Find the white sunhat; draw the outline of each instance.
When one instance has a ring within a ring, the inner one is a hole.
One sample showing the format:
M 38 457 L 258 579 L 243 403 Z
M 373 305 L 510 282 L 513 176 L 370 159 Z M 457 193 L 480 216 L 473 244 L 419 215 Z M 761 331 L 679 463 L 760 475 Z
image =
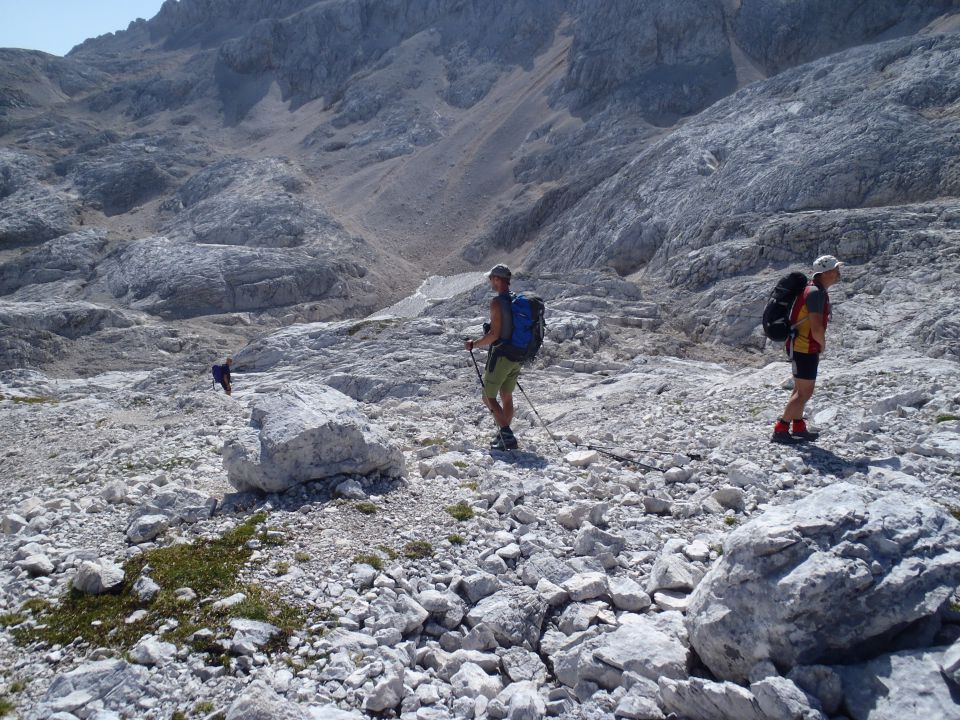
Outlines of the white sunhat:
M 829 255 L 825 255 L 817 258 L 813 263 L 814 274 L 818 274 L 828 272 L 838 267 L 842 267 L 844 263 L 840 262 L 835 256 Z

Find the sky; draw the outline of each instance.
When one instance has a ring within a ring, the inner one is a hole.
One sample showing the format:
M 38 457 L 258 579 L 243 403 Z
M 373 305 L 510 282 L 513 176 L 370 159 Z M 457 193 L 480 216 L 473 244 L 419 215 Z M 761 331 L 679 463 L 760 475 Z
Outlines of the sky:
M 130 22 L 138 18 L 151 19 L 159 10 L 164 0 L 0 0 L 0 47 L 10 47 L 40 50 L 57 55 L 64 55 L 73 47 L 87 39 L 126 28 Z

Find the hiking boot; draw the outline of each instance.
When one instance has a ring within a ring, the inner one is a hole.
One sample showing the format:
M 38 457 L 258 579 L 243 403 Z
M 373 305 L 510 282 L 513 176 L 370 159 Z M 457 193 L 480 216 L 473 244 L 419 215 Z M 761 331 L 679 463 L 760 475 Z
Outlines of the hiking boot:
M 812 432 L 808 430 L 806 423 L 803 419 L 798 420 L 794 420 L 793 423 L 792 435 L 795 439 L 807 441 L 812 441 L 818 439 L 819 433 Z
M 775 424 L 771 441 L 786 444 L 794 441 L 790 433 L 790 426 L 789 422 L 781 418 Z
M 491 449 L 498 450 L 510 450 L 518 448 L 518 443 L 513 433 L 508 428 L 504 428 L 493 439 L 490 444 Z
M 795 444 L 801 440 L 792 435 L 788 432 L 778 432 L 776 431 L 772 433 L 771 442 L 783 444 Z

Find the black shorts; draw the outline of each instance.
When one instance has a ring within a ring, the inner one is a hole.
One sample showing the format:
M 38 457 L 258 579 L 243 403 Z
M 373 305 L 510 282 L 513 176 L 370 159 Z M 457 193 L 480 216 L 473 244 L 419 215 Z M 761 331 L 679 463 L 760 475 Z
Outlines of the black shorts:
M 793 352 L 792 357 L 792 373 L 795 378 L 807 380 L 815 380 L 817 377 L 819 358 L 819 353 L 807 353 Z

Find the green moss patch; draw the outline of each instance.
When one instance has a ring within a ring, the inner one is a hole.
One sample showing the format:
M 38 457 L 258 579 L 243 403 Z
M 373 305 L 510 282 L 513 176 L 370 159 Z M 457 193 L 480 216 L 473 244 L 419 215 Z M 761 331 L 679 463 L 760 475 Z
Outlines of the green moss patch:
M 960 416 L 951 414 L 941 414 L 936 417 L 936 422 L 939 423 L 960 420 Z
M 475 513 L 471 506 L 462 501 L 454 505 L 445 508 L 447 513 L 457 520 L 463 522 L 472 519 L 475 515 Z
M 363 514 L 372 515 L 376 513 L 379 509 L 377 505 L 371 502 L 365 501 L 354 503 L 354 508 Z
M 411 559 L 421 559 L 429 557 L 433 555 L 433 549 L 431 544 L 426 541 L 411 541 L 404 546 L 403 551 L 404 556 Z
M 13 629 L 14 637 L 21 643 L 38 641 L 50 644 L 68 644 L 79 637 L 92 645 L 128 649 L 145 633 L 173 618 L 178 626 L 162 635 L 167 641 L 180 642 L 201 628 L 208 628 L 218 636 L 229 633 L 229 621 L 233 618 L 247 618 L 272 623 L 282 630 L 268 650 L 284 647 L 290 633 L 304 625 L 305 619 L 299 609 L 287 604 L 274 593 L 254 585 L 245 585 L 238 579 L 243 566 L 249 561 L 252 551 L 246 544 L 250 540 L 265 534 L 259 527 L 265 519 L 265 513 L 259 513 L 219 538 L 155 549 L 128 561 L 124 566 L 125 581 L 116 592 L 100 595 L 89 595 L 70 589 L 57 604 L 21 608 L 21 612 L 30 612 L 33 622 Z M 181 587 L 190 587 L 201 598 L 223 598 L 242 591 L 246 596 L 246 601 L 221 611 L 213 610 L 212 603 L 182 602 L 177 600 L 174 593 Z M 131 589 L 147 565 L 150 577 L 162 587 L 152 603 L 142 603 Z M 149 614 L 140 622 L 129 625 L 124 620 L 137 609 L 145 609 Z
M 377 555 L 373 554 L 358 554 L 353 559 L 354 564 L 367 564 L 379 571 L 383 569 L 383 559 Z
M 452 534 L 447 537 L 447 539 L 450 543 L 454 545 L 463 545 L 466 541 L 462 536 L 458 534 Z
M 54 398 L 45 396 L 23 397 L 19 397 L 11 396 L 9 399 L 15 403 L 26 404 L 58 403 L 59 401 Z

